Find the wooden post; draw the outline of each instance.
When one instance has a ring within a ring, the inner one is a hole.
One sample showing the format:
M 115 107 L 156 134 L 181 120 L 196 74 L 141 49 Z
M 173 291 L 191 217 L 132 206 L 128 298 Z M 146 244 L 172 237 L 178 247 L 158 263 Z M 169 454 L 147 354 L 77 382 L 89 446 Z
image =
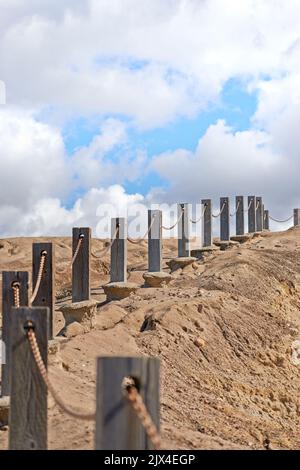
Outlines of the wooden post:
M 212 206 L 211 199 L 202 199 L 202 201 L 203 209 L 204 213 L 202 221 L 202 246 L 205 247 L 210 247 L 212 244 Z
M 41 283 L 35 299 L 32 304 L 34 306 L 41 306 L 49 308 L 49 327 L 48 338 L 53 340 L 53 332 L 54 310 L 55 299 L 54 262 L 54 247 L 52 243 L 33 243 L 33 253 L 32 260 L 33 258 L 32 277 L 32 289 L 33 291 L 38 278 L 41 256 L 43 252 L 47 252 Z
M 190 208 L 188 203 L 184 203 L 182 204 L 178 204 L 178 218 L 182 217 L 181 218 L 178 224 L 178 257 L 190 257 L 190 238 L 189 234 L 190 214 Z M 183 215 L 181 215 L 183 210 Z
M 158 210 L 148 210 L 148 229 L 150 228 L 148 235 L 148 272 L 160 272 L 162 269 L 162 211 Z
M 2 340 L 5 344 L 6 358 L 6 363 L 2 364 L 1 397 L 10 396 L 10 380 L 11 358 L 11 337 L 10 339 L 11 322 L 13 317 L 12 310 L 14 303 L 14 294 L 12 286 L 15 282 L 19 284 L 20 300 L 20 306 L 28 306 L 28 278 L 29 280 L 28 272 L 8 272 L 4 271 L 2 274 Z
M 254 233 L 256 230 L 256 197 L 254 196 L 248 196 L 248 232 L 250 233 Z
M 97 400 L 96 423 L 96 450 L 148 450 L 153 448 L 150 440 L 147 436 L 145 431 L 139 419 L 124 395 L 122 388 L 122 384 L 125 377 L 131 377 L 135 379 L 139 391 L 150 414 L 152 419 L 159 430 L 159 411 L 160 407 L 159 398 L 159 371 L 160 363 L 157 358 L 137 357 L 132 358 L 124 357 L 105 357 L 98 359 L 97 370 Z
M 270 229 L 269 222 L 269 210 L 264 210 L 264 230 L 268 230 Z
M 115 237 L 111 247 L 111 260 L 110 281 L 111 283 L 116 282 L 127 282 L 127 224 L 125 218 L 113 218 L 111 222 L 111 238 Z M 116 232 L 117 227 L 118 229 L 117 235 Z
M 256 213 L 256 230 L 257 232 L 261 232 L 263 229 L 263 206 L 262 197 L 257 197 L 256 200 L 256 208 L 257 206 Z
M 13 309 L 12 316 L 11 340 L 12 344 L 11 355 L 12 362 L 11 375 L 10 423 L 9 434 L 9 450 L 43 450 L 47 449 L 47 388 L 43 380 L 32 353 L 26 330 L 26 325 L 29 321 L 33 323 L 36 337 L 39 348 L 44 363 L 47 368 L 47 361 L 48 323 L 49 309 L 44 307 L 23 307 L 19 309 Z
M 72 301 L 73 303 L 91 299 L 90 298 L 90 262 L 91 240 L 91 228 L 73 228 L 73 238 L 72 249 L 73 257 L 77 248 L 79 239 L 82 238 L 82 242 L 77 256 L 73 264 L 72 269 Z
M 244 235 L 245 231 L 244 222 L 244 197 L 242 196 L 236 196 L 236 235 Z
M 221 210 L 220 219 L 220 240 L 222 241 L 226 241 L 226 242 L 230 240 L 230 213 L 229 198 L 227 197 L 221 197 L 220 200 L 220 212 Z
M 296 226 L 300 225 L 300 209 L 296 208 L 298 209 L 294 209 L 294 226 Z

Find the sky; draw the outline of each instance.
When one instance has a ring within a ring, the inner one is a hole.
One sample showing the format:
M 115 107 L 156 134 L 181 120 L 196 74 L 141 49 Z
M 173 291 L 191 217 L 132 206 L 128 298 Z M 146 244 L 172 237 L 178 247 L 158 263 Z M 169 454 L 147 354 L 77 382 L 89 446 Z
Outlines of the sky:
M 261 195 L 274 218 L 287 218 L 300 203 L 299 175 L 300 171 L 300 134 L 298 128 L 300 117 L 300 0 L 129 0 L 0 0 L 0 236 L 70 235 L 72 226 L 90 226 L 96 231 L 103 207 L 116 207 L 115 216 L 140 206 L 144 212 L 154 204 L 197 203 L 203 198 L 212 198 L 217 209 L 220 196 L 229 196 L 233 207 L 235 195 Z

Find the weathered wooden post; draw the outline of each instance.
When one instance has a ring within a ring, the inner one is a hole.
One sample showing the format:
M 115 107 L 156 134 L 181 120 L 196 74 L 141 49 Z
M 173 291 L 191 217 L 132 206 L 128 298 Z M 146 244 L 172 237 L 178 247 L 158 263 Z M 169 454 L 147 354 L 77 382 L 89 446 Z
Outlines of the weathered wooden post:
M 220 240 L 225 242 L 229 242 L 230 238 L 230 213 L 229 198 L 227 197 L 221 197 L 220 200 Z
M 211 247 L 212 245 L 212 204 L 211 199 L 202 199 L 203 210 L 204 216 L 203 214 L 202 227 L 202 246 L 205 247 Z
M 245 231 L 244 222 L 244 197 L 242 196 L 236 196 L 236 234 L 237 236 L 242 235 L 244 235 Z
M 254 196 L 248 196 L 248 232 L 250 233 L 254 233 L 256 230 L 256 197 Z
M 160 272 L 162 268 L 162 211 L 158 210 L 148 210 L 148 230 L 149 228 L 148 237 L 148 268 L 149 272 Z
M 190 205 L 186 203 L 182 204 L 178 204 L 178 219 L 180 218 L 178 225 L 178 257 L 190 257 L 190 237 L 189 233 L 190 215 Z
M 13 318 L 13 314 L 12 310 L 18 300 L 21 306 L 28 306 L 28 281 L 29 279 L 28 272 L 8 272 L 4 271 L 2 274 L 2 340 L 5 344 L 6 356 L 6 363 L 2 364 L 1 397 L 5 397 L 10 395 L 10 380 L 11 358 L 11 340 L 10 336 L 11 324 Z
M 112 240 L 111 251 L 111 262 L 110 281 L 111 283 L 118 282 L 126 282 L 127 278 L 127 224 L 125 218 L 113 218 L 111 221 L 111 236 Z
M 261 232 L 263 229 L 263 214 L 264 216 L 263 210 L 263 206 L 262 197 L 256 197 L 256 230 L 257 232 Z
M 159 370 L 160 364 L 158 358 L 136 357 L 131 358 L 125 357 L 104 357 L 98 359 L 97 368 L 97 399 L 96 422 L 96 450 L 146 450 L 153 449 L 152 444 L 145 431 L 139 419 L 128 401 L 123 385 L 125 378 L 133 378 L 137 388 L 155 425 L 159 429 L 160 422 L 159 413 L 160 408 L 159 393 Z
M 35 334 L 43 362 L 47 368 L 48 317 L 49 315 L 49 309 L 45 307 L 22 307 L 19 309 L 13 309 L 12 314 L 11 337 L 11 358 L 12 362 L 11 373 L 10 427 L 9 430 L 9 450 L 43 450 L 47 449 L 47 389 L 33 356 L 27 334 L 27 327 L 30 321 L 33 325 Z
M 55 301 L 55 292 L 54 269 L 54 247 L 52 243 L 33 243 L 33 253 L 32 260 L 33 258 L 32 276 L 33 294 L 35 287 L 37 284 L 39 275 L 42 274 L 41 281 L 35 297 L 32 302 L 32 306 L 41 306 L 49 308 L 49 322 L 48 324 L 49 328 L 48 337 L 51 341 L 53 337 L 54 305 Z M 44 268 L 41 274 L 40 272 L 40 268 L 43 255 L 45 257 Z
M 300 225 L 300 209 L 296 208 L 295 210 L 294 208 L 294 226 L 296 226 Z
M 74 261 L 72 265 L 72 301 L 73 303 L 91 299 L 90 298 L 90 262 L 91 240 L 91 228 L 73 228 L 73 233 L 72 250 Z
M 269 222 L 269 210 L 264 210 L 264 230 L 268 230 L 270 229 Z

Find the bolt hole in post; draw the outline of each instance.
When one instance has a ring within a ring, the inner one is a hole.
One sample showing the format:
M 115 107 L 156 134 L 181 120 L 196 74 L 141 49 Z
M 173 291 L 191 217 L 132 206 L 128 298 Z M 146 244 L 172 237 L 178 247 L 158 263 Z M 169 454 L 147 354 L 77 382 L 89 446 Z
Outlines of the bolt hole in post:
M 136 389 L 139 393 L 141 389 L 141 384 L 138 378 L 137 378 L 133 376 L 128 376 L 123 378 L 122 385 L 121 385 L 123 392 L 124 396 L 127 396 L 127 392 L 131 389 L 131 387 L 137 388 Z
M 26 323 L 25 321 L 24 328 L 24 332 L 27 334 L 29 330 L 35 331 L 35 326 L 33 322 L 31 321 L 27 321 Z

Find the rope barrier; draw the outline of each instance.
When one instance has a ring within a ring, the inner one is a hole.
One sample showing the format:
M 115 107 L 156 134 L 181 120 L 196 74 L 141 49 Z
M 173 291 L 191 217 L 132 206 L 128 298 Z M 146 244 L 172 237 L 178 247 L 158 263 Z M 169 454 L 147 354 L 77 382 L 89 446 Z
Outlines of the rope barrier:
M 18 308 L 20 307 L 20 283 L 18 282 L 14 282 L 12 285 L 13 292 L 14 296 L 14 306 Z
M 129 383 L 125 386 L 126 396 L 130 404 L 140 420 L 142 425 L 144 428 L 147 435 L 151 441 L 155 450 L 161 450 L 161 439 L 158 431 L 146 407 L 142 397 L 138 391 L 132 379 L 126 379 Z
M 109 245 L 99 252 L 99 253 L 98 256 L 91 252 L 92 257 L 93 257 L 96 259 L 100 259 L 100 257 L 99 255 L 101 255 L 101 257 L 106 256 L 106 254 L 108 254 L 112 247 L 115 241 L 119 231 L 119 226 L 117 226 L 117 227 L 109 244 Z
M 259 205 L 260 207 L 260 201 L 257 201 L 256 207 L 255 209 L 257 212 Z
M 176 223 L 170 227 L 168 227 L 162 226 L 162 229 L 167 230 L 171 230 L 176 227 L 182 218 L 183 217 L 184 209 L 182 209 L 181 213 Z
M 61 409 L 63 411 L 74 418 L 90 421 L 95 419 L 95 413 L 86 413 L 78 412 L 72 409 L 65 405 L 58 395 L 49 379 L 47 371 L 41 355 L 35 334 L 33 325 L 30 321 L 26 327 L 27 332 L 27 336 L 35 362 L 37 366 L 43 380 L 46 386 L 50 392 L 56 403 Z
M 145 239 L 148 235 L 154 223 L 156 216 L 154 215 L 153 217 L 150 225 L 143 237 L 139 238 L 141 239 L 134 240 L 127 236 L 127 239 L 130 243 L 135 244 L 139 244 L 143 241 L 145 240 Z
M 224 202 L 222 207 L 220 211 L 218 211 L 220 212 L 216 214 L 212 214 L 212 217 L 217 218 L 221 215 L 226 205 L 226 203 Z
M 46 251 L 43 251 L 41 254 L 39 269 L 36 284 L 34 290 L 30 299 L 30 305 L 32 305 L 32 304 L 36 298 L 37 295 L 39 290 L 43 275 L 47 253 Z
M 240 206 L 240 202 L 242 201 L 239 200 L 235 211 L 232 213 L 230 213 L 230 217 L 232 217 L 236 215 Z
M 79 253 L 81 247 L 83 243 L 84 237 L 84 236 L 82 233 L 79 237 L 77 245 L 73 256 L 70 265 L 71 268 L 76 260 Z M 59 274 L 66 274 L 68 271 L 68 267 L 62 271 L 58 271 Z
M 269 218 L 273 221 L 279 223 L 285 223 L 293 219 L 294 215 L 290 216 L 290 217 L 284 220 L 281 220 L 274 218 L 270 215 L 269 214 Z
M 251 199 L 247 209 L 243 211 L 246 213 L 249 211 L 252 205 L 253 201 L 253 199 Z
M 205 204 L 202 214 L 198 220 L 189 219 L 191 220 L 189 221 L 193 224 L 196 224 L 200 222 L 203 218 L 205 214 L 207 206 Z

